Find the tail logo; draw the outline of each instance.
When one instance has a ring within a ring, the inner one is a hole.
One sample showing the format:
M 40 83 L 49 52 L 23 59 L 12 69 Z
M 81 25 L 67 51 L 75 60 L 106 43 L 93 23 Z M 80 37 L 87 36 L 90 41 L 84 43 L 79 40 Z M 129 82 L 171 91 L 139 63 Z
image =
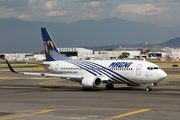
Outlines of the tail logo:
M 50 53 L 51 55 L 54 49 L 54 43 L 50 40 L 48 40 L 46 44 L 46 53 L 50 55 Z

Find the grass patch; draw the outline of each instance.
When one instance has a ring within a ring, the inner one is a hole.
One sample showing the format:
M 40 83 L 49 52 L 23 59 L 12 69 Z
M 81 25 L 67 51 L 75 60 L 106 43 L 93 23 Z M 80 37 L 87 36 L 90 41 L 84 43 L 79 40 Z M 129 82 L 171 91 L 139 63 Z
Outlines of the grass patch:
M 10 62 L 11 66 L 16 70 L 43 70 L 45 69 L 41 66 L 37 64 L 28 64 L 20 62 Z M 0 70 L 9 69 L 7 64 L 5 63 L 7 62 L 0 62 Z
M 153 61 L 149 61 L 156 64 L 161 68 L 163 69 L 164 68 L 180 68 L 180 61 L 161 61 L 151 60 Z M 26 64 L 26 62 L 10 62 L 10 64 L 11 64 L 13 68 L 24 69 L 31 69 L 31 68 L 39 70 L 37 69 L 43 69 L 43 68 L 36 64 Z M 8 69 L 8 67 L 5 61 L 0 61 L 0 69 Z
M 161 68 L 180 68 L 180 61 L 149 61 L 157 65 Z

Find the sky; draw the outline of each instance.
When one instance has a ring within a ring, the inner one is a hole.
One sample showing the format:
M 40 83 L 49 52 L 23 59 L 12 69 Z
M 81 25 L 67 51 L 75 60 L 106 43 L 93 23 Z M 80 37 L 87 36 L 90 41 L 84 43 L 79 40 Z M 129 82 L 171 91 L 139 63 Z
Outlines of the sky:
M 0 18 L 7 18 L 11 17 L 20 19 L 24 20 L 35 21 L 58 22 L 71 23 L 80 20 L 87 20 L 91 19 L 95 20 L 99 20 L 116 17 L 125 20 L 151 24 L 158 26 L 165 27 L 180 25 L 180 0 L 0 0 Z

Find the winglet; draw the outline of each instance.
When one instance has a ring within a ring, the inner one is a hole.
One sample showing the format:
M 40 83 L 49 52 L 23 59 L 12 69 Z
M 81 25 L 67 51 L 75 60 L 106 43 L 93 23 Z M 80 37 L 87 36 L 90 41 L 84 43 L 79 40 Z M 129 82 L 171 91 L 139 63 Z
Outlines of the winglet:
M 0 59 L 4 59 L 3 60 L 5 59 L 5 55 L 4 54 L 0 54 Z
M 12 72 L 17 73 L 12 67 L 8 61 L 9 60 L 5 59 L 8 66 L 11 71 Z

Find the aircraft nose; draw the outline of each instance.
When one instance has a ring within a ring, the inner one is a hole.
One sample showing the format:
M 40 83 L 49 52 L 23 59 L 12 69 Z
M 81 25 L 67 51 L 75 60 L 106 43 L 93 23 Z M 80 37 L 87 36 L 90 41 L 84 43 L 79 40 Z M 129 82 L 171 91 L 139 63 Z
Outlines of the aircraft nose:
M 160 77 L 161 80 L 165 79 L 167 77 L 167 73 L 162 70 L 162 71 L 159 77 Z

